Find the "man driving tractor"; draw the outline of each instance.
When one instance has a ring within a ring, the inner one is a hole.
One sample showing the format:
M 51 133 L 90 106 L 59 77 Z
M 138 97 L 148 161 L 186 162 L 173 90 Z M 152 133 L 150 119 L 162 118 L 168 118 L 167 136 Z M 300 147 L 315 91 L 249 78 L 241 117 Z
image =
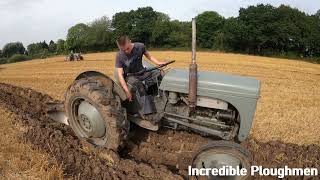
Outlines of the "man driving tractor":
M 117 74 L 121 85 L 127 96 L 129 103 L 137 103 L 139 108 L 138 109 L 138 113 L 141 117 L 143 119 L 155 124 L 162 117 L 157 117 L 155 108 L 154 108 L 154 103 L 152 97 L 147 94 L 145 86 L 146 82 L 153 76 L 153 72 L 146 72 L 143 66 L 142 61 L 143 56 L 144 56 L 155 64 L 160 65 L 164 64 L 167 62 L 159 61 L 147 51 L 144 44 L 136 42 L 132 43 L 128 36 L 124 35 L 125 36 L 120 36 L 117 40 L 117 44 L 120 49 L 116 56 L 115 65 Z

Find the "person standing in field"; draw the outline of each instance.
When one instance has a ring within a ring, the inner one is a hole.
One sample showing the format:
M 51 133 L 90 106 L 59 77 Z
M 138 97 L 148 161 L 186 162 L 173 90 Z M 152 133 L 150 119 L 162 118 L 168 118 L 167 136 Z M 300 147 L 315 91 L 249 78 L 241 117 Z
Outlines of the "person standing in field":
M 167 62 L 159 61 L 147 51 L 144 44 L 138 42 L 132 43 L 128 36 L 124 35 L 125 36 L 120 36 L 117 40 L 117 44 L 119 48 L 119 51 L 116 56 L 115 65 L 119 81 L 128 98 L 130 103 L 133 99 L 133 94 L 139 104 L 139 114 L 143 119 L 152 120 L 156 119 L 152 116 L 147 116 L 155 113 L 151 108 L 154 104 L 153 100 L 147 95 L 145 87 L 143 81 L 149 76 L 151 72 L 144 72 L 145 68 L 143 66 L 142 61 L 143 55 L 148 59 L 154 63 L 158 65 L 164 64 Z M 128 85 L 133 88 L 129 89 Z

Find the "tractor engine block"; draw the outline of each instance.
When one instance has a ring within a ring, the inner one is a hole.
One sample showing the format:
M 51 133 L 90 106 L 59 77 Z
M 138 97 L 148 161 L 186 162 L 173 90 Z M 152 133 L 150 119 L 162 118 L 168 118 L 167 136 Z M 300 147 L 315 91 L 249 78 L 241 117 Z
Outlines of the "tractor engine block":
M 191 130 L 201 134 L 209 136 L 211 135 L 220 137 L 225 140 L 232 138 L 236 135 L 239 126 L 238 121 L 238 112 L 232 106 L 227 103 L 223 101 L 211 98 L 201 97 L 197 97 L 197 101 L 195 109 L 194 108 L 191 112 L 188 103 L 187 96 L 182 95 L 174 92 L 175 93 L 169 92 L 167 98 L 168 96 L 168 102 L 165 108 L 165 118 L 166 120 L 164 125 L 169 128 L 187 130 Z

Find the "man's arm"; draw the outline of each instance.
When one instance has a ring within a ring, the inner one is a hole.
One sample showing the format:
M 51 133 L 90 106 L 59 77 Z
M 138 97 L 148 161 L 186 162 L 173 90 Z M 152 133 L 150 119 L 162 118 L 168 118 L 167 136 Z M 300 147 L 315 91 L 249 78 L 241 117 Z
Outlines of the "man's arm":
M 147 51 L 145 51 L 144 54 L 146 57 L 148 59 L 158 65 L 164 64 L 167 62 L 159 61 Z
M 119 81 L 126 94 L 129 101 L 132 101 L 132 96 L 131 92 L 130 92 L 126 82 L 125 81 L 123 74 L 124 74 L 123 68 L 117 68 L 118 76 Z

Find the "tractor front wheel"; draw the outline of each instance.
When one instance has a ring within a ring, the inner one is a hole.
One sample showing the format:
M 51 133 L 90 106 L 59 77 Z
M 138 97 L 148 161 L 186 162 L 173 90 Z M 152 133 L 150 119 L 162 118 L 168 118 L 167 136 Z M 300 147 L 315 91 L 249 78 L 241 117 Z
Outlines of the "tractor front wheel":
M 197 179 L 217 179 L 240 180 L 250 179 L 250 171 L 252 160 L 250 153 L 245 149 L 238 144 L 228 141 L 213 141 L 199 149 L 195 154 L 192 161 L 192 168 L 198 168 L 196 169 L 205 168 L 213 169 L 227 168 L 240 169 L 245 168 L 247 172 L 245 176 L 212 176 L 212 174 L 206 177 L 203 176 L 195 177 Z
M 113 93 L 113 86 L 107 87 L 101 82 L 98 80 L 87 78 L 76 80 L 68 89 L 65 95 L 65 106 L 70 126 L 78 137 L 83 138 L 94 145 L 117 151 L 119 147 L 123 146 L 129 132 L 129 123 L 125 116 L 126 112 L 121 106 L 121 101 L 119 97 Z

